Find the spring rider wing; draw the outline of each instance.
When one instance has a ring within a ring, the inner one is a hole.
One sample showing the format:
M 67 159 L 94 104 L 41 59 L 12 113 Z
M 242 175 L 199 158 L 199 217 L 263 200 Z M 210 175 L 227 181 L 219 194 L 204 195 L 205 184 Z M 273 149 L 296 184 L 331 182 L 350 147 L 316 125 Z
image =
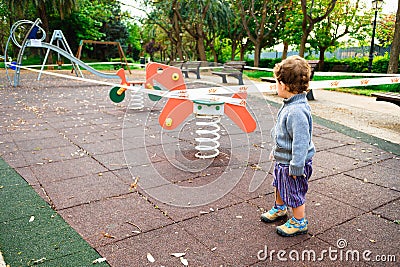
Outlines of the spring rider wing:
M 160 90 L 159 85 L 171 91 L 178 90 L 186 91 L 186 87 L 181 70 L 175 67 L 158 63 L 149 63 L 146 67 L 146 81 L 145 85 L 147 89 L 155 89 Z M 171 130 L 175 129 L 178 126 L 193 112 L 193 105 L 191 101 L 186 99 L 176 99 L 172 98 L 168 99 L 159 117 L 159 123 L 164 129 Z
M 225 114 L 241 129 L 245 132 L 248 133 L 253 132 L 256 128 L 256 122 L 252 116 L 247 109 L 245 105 L 242 106 L 226 103 L 224 107 Z M 245 100 L 247 96 L 247 93 L 237 93 L 232 96 L 232 98 L 237 98 Z

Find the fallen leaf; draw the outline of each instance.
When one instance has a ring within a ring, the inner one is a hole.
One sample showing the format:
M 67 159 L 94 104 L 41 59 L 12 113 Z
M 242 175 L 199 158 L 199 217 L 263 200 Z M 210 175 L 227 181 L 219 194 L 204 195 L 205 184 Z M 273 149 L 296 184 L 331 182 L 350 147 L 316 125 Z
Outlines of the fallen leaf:
M 316 203 L 315 206 L 320 206 L 322 204 L 320 203 Z
M 130 190 L 135 189 L 137 188 L 137 184 L 139 179 L 139 177 L 135 177 L 135 179 L 133 183 L 131 183 L 130 188 Z
M 94 264 L 104 262 L 106 261 L 106 258 L 99 258 L 95 260 L 92 262 Z
M 262 166 L 261 168 L 260 166 L 256 164 L 252 164 L 250 167 L 252 167 L 250 168 L 256 171 L 259 170 L 262 170 Z
M 147 253 L 147 258 L 149 262 L 154 263 L 155 261 L 154 257 L 149 253 Z
M 107 238 L 115 238 L 115 236 L 110 235 L 112 234 L 106 233 L 103 232 L 103 236 Z
M 29 220 L 29 222 L 33 222 L 35 219 L 34 215 L 33 217 L 32 215 Z
M 181 263 L 185 266 L 188 266 L 188 262 L 185 258 L 181 257 L 180 258 Z
M 400 220 L 394 220 L 394 223 L 399 224 L 400 224 Z
M 238 219 L 242 219 L 242 217 L 243 216 L 239 215 L 235 217 Z
M 186 253 L 171 253 L 171 256 L 178 257 L 182 257 L 186 255 Z
M 37 265 L 44 262 L 46 259 L 45 257 L 42 258 L 37 260 L 33 260 L 32 263 L 33 265 Z
M 218 247 L 213 247 L 211 250 L 211 251 L 215 251 L 217 248 Z
M 137 228 L 139 231 L 138 230 L 139 233 L 142 232 L 142 229 L 137 225 L 129 221 L 125 222 Z M 131 231 L 134 232 L 136 231 Z
M 376 243 L 376 240 L 370 239 L 369 241 L 372 243 Z

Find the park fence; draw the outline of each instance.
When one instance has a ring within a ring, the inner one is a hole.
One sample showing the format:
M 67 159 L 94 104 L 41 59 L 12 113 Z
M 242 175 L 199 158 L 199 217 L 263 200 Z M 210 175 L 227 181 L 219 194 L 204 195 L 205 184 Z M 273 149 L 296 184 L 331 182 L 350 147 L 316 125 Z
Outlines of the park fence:
M 359 57 L 368 57 L 370 50 L 370 46 L 364 46 L 360 47 L 339 48 L 332 52 L 325 52 L 325 58 L 332 58 L 341 59 Z M 374 49 L 374 54 L 375 56 L 379 55 L 383 56 L 386 52 L 390 55 L 391 46 L 381 47 L 376 45 Z M 261 58 L 282 58 L 282 52 L 274 51 L 269 52 L 261 52 Z M 311 55 L 311 56 L 317 58 L 319 57 L 319 51 L 313 51 L 310 53 L 306 53 L 305 57 Z M 294 55 L 298 55 L 298 51 L 289 51 L 288 56 Z M 254 58 L 254 54 L 248 56 L 252 59 Z

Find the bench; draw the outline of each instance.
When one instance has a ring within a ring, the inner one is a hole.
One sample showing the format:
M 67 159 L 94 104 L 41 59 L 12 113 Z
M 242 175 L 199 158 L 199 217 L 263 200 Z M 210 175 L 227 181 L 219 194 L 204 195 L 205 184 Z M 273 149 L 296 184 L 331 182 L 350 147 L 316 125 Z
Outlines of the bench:
M 181 67 L 180 67 L 182 72 L 185 76 L 186 78 L 190 78 L 189 77 L 188 73 L 191 72 L 195 74 L 197 79 L 200 79 L 200 71 L 201 61 L 190 61 L 182 63 Z
M 319 64 L 319 60 L 307 60 L 307 61 L 311 68 L 311 72 L 310 81 L 313 79 L 314 73 L 317 68 Z M 306 96 L 308 100 L 315 100 L 315 98 L 314 98 L 312 89 L 310 90 L 309 90 Z
M 335 65 L 333 66 L 331 71 L 334 72 L 344 72 L 348 71 L 349 67 L 349 65 Z
M 239 85 L 243 85 L 243 73 L 244 67 L 247 63 L 244 61 L 229 61 L 224 64 L 222 70 L 218 71 L 213 71 L 212 74 L 222 77 L 222 83 L 227 83 L 227 76 L 230 76 L 235 78 L 239 80 L 238 81 Z
M 182 68 L 182 66 L 184 62 L 185 61 L 171 61 L 170 60 L 169 65 L 172 66 L 179 68 Z
M 261 81 L 265 82 L 274 83 L 276 82 L 275 78 L 271 77 L 260 77 Z
M 385 93 L 373 93 L 370 95 L 376 97 L 376 101 L 384 101 L 393 103 L 399 106 L 400 106 L 400 93 L 389 92 Z

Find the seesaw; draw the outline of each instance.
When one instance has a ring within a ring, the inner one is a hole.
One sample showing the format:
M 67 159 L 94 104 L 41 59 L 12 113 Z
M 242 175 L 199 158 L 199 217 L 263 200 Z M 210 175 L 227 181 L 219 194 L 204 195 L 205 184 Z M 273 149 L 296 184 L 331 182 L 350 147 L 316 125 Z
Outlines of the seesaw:
M 194 139 L 199 143 L 195 148 L 199 151 L 195 156 L 199 158 L 213 158 L 219 155 L 219 142 L 220 136 L 218 132 L 220 128 L 219 124 L 222 116 L 226 115 L 241 129 L 247 133 L 253 132 L 256 128 L 256 122 L 246 107 L 246 101 L 247 93 L 242 86 L 242 91 L 235 93 L 230 97 L 226 97 L 217 95 L 202 94 L 198 91 L 194 94 L 190 94 L 190 90 L 187 89 L 181 70 L 175 67 L 158 63 L 149 63 L 146 67 L 146 80 L 143 82 L 127 82 L 123 69 L 116 73 L 121 79 L 121 87 L 115 87 L 110 90 L 110 99 L 117 103 L 121 102 L 125 97 L 126 92 L 130 86 L 141 85 L 141 89 L 133 93 L 136 94 L 143 92 L 149 93 L 149 98 L 154 101 L 158 101 L 163 97 L 167 97 L 168 99 L 160 115 L 158 120 L 161 127 L 167 130 L 172 130 L 177 128 L 188 117 L 193 113 L 197 118 L 196 124 L 202 128 L 195 132 L 201 136 Z M 212 92 L 216 93 L 215 89 L 208 92 Z

